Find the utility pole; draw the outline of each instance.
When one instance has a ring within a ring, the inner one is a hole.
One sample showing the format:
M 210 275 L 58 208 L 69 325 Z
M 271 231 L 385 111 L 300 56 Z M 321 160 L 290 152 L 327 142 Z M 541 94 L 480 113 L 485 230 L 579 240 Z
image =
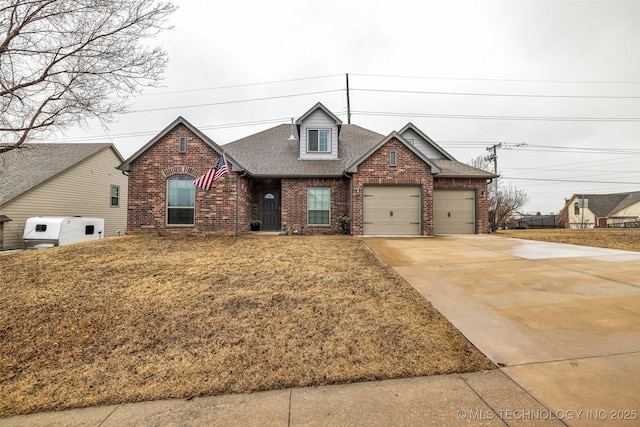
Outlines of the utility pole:
M 351 125 L 351 116 L 350 99 L 349 80 L 349 76 L 347 72 L 346 74 L 346 87 L 347 107 L 347 123 Z
M 493 162 L 494 173 L 496 176 L 494 179 L 494 215 L 497 214 L 498 204 L 498 176 L 497 149 L 501 149 L 499 148 L 510 150 L 516 147 L 526 146 L 527 144 L 523 142 L 516 144 L 510 144 L 502 142 L 490 146 L 485 149 L 491 153 L 485 157 L 485 160 Z M 494 225 L 498 228 L 498 223 Z
M 510 150 L 514 148 L 526 146 L 527 144 L 523 142 L 516 144 L 510 144 L 501 142 L 487 148 L 485 149 L 491 153 L 485 157 L 485 160 L 493 162 L 494 175 L 498 175 L 497 153 L 497 149 L 503 149 Z M 498 182 L 497 178 L 494 178 L 495 192 L 495 196 L 497 200 L 498 188 Z
M 485 160 L 493 162 L 494 172 L 495 175 L 498 175 L 497 156 L 497 149 L 503 147 L 504 144 L 501 142 L 485 149 L 491 153 L 485 157 Z M 497 204 L 498 186 L 498 181 L 497 176 L 494 180 L 494 200 Z

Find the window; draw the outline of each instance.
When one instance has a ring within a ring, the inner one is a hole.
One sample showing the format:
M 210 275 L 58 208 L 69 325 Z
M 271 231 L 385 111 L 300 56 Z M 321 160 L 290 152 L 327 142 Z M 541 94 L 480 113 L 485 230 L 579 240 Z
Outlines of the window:
M 580 213 L 579 204 L 577 201 L 574 205 L 574 213 L 575 215 L 579 215 Z
M 46 232 L 47 228 L 47 225 L 45 224 L 37 224 L 35 230 L 37 232 Z
M 318 130 L 311 130 L 311 129 L 307 131 L 308 138 L 307 145 L 307 152 L 330 152 L 331 131 L 330 129 Z
M 179 140 L 179 153 L 186 153 L 187 147 L 187 141 L 186 137 L 180 137 Z
M 93 235 L 95 231 L 95 226 L 93 225 L 86 225 L 85 228 L 85 235 Z
M 119 207 L 119 186 L 112 185 L 111 187 L 110 198 L 110 206 L 113 207 Z
M 308 215 L 308 224 L 313 225 L 330 225 L 330 188 L 309 188 L 308 191 L 307 205 Z
M 396 166 L 397 164 L 397 155 L 396 151 L 390 151 L 389 156 L 389 162 L 390 166 Z
M 172 225 L 193 225 L 195 216 L 195 187 L 193 183 L 193 178 L 188 176 L 173 176 L 167 182 L 167 224 Z

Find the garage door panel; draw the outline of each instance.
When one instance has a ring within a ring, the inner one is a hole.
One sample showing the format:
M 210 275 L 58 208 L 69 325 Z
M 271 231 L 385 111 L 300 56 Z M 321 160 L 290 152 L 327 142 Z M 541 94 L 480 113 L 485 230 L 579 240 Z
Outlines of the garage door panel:
M 475 234 L 475 190 L 438 190 L 434 192 L 434 230 L 435 234 Z
M 365 186 L 363 192 L 363 234 L 372 235 L 419 235 L 421 231 L 421 190 L 419 186 Z

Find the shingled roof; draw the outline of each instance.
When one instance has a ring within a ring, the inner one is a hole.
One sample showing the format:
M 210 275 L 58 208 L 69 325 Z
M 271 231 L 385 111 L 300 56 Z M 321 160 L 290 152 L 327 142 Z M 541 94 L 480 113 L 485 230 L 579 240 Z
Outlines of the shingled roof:
M 441 177 L 454 177 L 477 178 L 491 179 L 497 177 L 497 175 L 454 160 L 436 159 L 432 159 L 431 161 L 442 171 L 436 176 Z
M 338 160 L 300 160 L 299 137 L 296 126 L 283 124 L 227 144 L 223 145 L 222 149 L 233 157 L 247 172 L 256 177 L 338 177 L 343 175 L 346 171 L 388 138 L 380 134 L 353 124 L 342 124 L 340 129 L 339 142 Z M 438 177 L 458 177 L 491 179 L 496 175 L 453 160 L 431 159 L 423 159 L 431 165 Z M 296 140 L 289 139 L 293 131 Z M 392 133 L 397 138 L 403 138 L 399 135 Z
M 280 125 L 225 145 L 222 148 L 241 164 L 252 176 L 259 177 L 338 177 L 343 175 L 348 166 L 355 162 L 372 147 L 385 137 L 384 136 L 356 125 L 344 124 L 340 128 L 338 160 L 300 160 L 300 154 L 299 137 L 295 126 L 285 125 Z M 293 129 L 296 140 L 289 140 Z
M 592 211 L 597 217 L 604 218 L 638 202 L 640 202 L 640 192 L 629 192 L 625 193 L 601 194 L 575 194 L 574 196 L 579 199 L 588 199 L 588 209 Z
M 56 176 L 77 164 L 105 149 L 113 148 L 117 155 L 123 159 L 111 143 L 40 143 L 36 144 L 24 144 L 19 148 L 0 154 L 0 206 L 5 204 L 28 191 Z

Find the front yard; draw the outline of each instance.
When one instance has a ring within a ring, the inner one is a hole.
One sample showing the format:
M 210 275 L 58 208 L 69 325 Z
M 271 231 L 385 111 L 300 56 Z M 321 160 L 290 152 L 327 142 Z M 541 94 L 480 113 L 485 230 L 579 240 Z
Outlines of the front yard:
M 135 235 L 45 250 L 0 255 L 0 416 L 84 406 L 262 390 L 491 369 L 493 365 L 409 285 L 367 248 L 362 241 L 348 238 L 224 236 L 166 237 Z
M 627 250 L 640 251 L 640 228 L 596 228 L 594 229 L 542 229 L 520 230 L 500 230 L 496 234 L 508 237 L 563 243 L 606 248 Z

